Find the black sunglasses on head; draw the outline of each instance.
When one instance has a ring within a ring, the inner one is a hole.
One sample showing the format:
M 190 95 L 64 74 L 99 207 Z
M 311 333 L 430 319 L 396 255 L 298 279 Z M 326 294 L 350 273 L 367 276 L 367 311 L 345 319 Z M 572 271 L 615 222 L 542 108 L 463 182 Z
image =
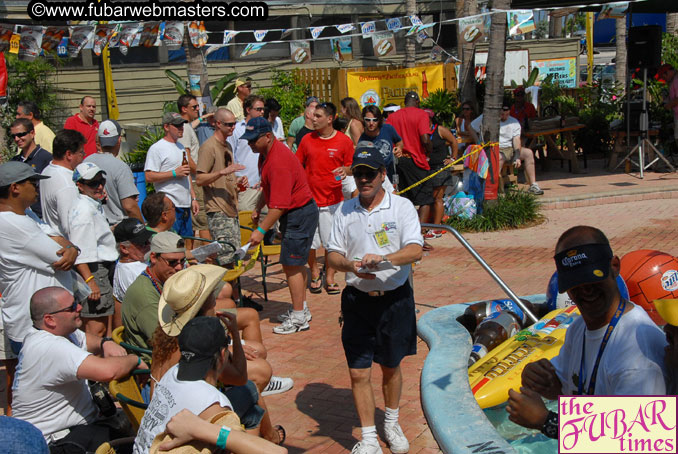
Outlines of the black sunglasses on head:
M 52 315 L 63 312 L 76 312 L 79 303 L 74 299 L 71 305 L 59 310 L 47 313 L 47 315 Z

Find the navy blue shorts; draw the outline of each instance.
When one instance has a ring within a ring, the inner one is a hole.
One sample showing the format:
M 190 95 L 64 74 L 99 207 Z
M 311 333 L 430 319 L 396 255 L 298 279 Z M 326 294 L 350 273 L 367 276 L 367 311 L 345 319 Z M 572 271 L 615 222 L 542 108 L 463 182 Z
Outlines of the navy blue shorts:
M 283 265 L 298 266 L 304 266 L 307 262 L 314 235 L 318 225 L 319 213 L 318 206 L 312 198 L 307 204 L 301 207 L 287 211 L 280 219 L 280 229 L 282 236 L 280 262 Z
M 176 217 L 175 222 L 172 227 L 177 234 L 181 236 L 193 236 L 193 228 L 191 218 L 191 208 L 183 208 L 175 207 L 175 211 Z
M 342 330 L 342 342 L 349 368 L 359 369 L 370 368 L 374 362 L 389 368 L 396 368 L 405 356 L 416 354 L 416 318 L 413 293 L 408 281 L 400 287 L 381 296 L 372 297 L 348 285 L 342 293 L 341 308 L 344 322 Z

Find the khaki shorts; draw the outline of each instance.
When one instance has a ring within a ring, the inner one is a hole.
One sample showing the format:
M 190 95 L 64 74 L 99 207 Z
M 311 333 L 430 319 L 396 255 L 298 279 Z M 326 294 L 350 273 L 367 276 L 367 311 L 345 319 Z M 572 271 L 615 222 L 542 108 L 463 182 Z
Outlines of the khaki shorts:
M 503 148 L 500 148 L 499 151 L 504 157 L 507 163 L 511 163 L 513 159 L 514 153 L 514 151 L 513 147 L 507 147 Z
M 199 207 L 199 211 L 197 215 L 192 216 L 192 225 L 196 235 L 198 235 L 198 231 L 208 231 L 208 221 L 207 219 L 204 201 L 204 192 L 202 187 L 197 185 L 198 184 L 193 183 L 194 190 Z

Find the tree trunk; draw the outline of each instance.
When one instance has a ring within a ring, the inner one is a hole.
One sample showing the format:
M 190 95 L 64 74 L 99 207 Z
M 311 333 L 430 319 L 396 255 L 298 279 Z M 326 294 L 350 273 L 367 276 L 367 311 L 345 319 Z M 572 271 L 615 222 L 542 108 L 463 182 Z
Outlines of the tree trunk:
M 615 76 L 616 82 L 626 90 L 627 58 L 627 54 L 626 37 L 627 33 L 626 26 L 626 18 L 615 19 L 616 23 L 616 46 L 615 69 L 616 67 Z
M 406 38 L 405 47 L 405 67 L 410 68 L 415 66 L 416 47 L 415 42 L 415 36 L 411 36 Z M 417 14 L 416 0 L 406 0 L 406 14 L 409 16 Z
M 490 39 L 487 63 L 486 91 L 485 93 L 482 129 L 483 141 L 498 142 L 499 134 L 500 113 L 502 105 L 504 90 L 504 72 L 507 25 L 507 17 L 505 12 L 493 13 L 491 18 Z M 510 0 L 494 0 L 493 9 L 510 10 Z
M 461 33 L 459 33 L 459 55 L 462 62 L 460 67 L 459 78 L 460 96 L 462 102 L 470 101 L 476 113 L 478 110 L 478 103 L 476 97 L 475 62 L 475 43 L 468 43 L 462 39 Z M 462 7 L 456 10 L 461 13 L 459 17 L 467 17 L 478 13 L 477 0 L 458 0 L 457 5 Z
M 202 97 L 202 102 L 207 105 L 211 105 L 211 100 L 209 88 L 208 74 L 205 56 L 205 47 L 195 48 L 190 40 L 187 25 L 184 34 L 184 46 L 186 54 L 187 64 L 187 73 L 190 85 L 192 76 L 196 75 L 200 75 L 200 95 L 193 93 L 194 95 Z
M 674 35 L 678 34 L 678 13 L 667 13 L 666 22 L 666 32 L 669 34 Z

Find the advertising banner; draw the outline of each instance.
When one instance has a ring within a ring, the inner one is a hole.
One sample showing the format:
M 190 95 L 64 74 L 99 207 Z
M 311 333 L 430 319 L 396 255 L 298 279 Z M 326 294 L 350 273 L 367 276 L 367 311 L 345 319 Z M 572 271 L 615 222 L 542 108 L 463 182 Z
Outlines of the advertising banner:
M 389 103 L 402 104 L 406 93 L 410 91 L 416 91 L 421 98 L 426 98 L 431 91 L 444 88 L 444 72 L 442 63 L 395 70 L 375 71 L 351 71 L 347 73 L 347 79 L 348 95 L 358 101 L 362 108 L 367 105 L 375 105 L 382 107 Z
M 539 68 L 539 75 L 538 80 L 540 82 L 549 75 L 553 74 L 553 82 L 557 81 L 562 88 L 576 88 L 576 74 L 577 62 L 575 57 L 570 58 L 553 60 L 536 60 L 531 62 L 531 68 Z

